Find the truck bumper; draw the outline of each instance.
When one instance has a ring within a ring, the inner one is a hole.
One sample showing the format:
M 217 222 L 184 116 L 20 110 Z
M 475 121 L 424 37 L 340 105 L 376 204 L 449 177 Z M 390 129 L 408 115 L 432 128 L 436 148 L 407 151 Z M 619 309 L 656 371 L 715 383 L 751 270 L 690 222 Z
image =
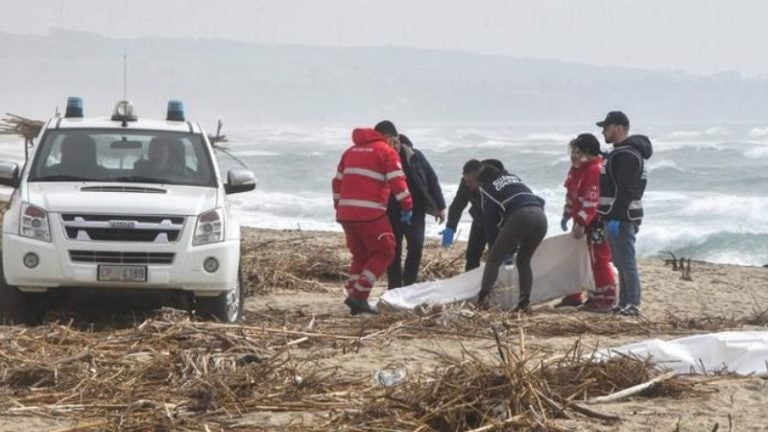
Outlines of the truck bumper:
M 168 289 L 190 291 L 201 296 L 214 296 L 232 289 L 237 281 L 240 252 L 240 240 L 231 240 L 200 246 L 129 244 L 115 244 L 91 242 L 67 242 L 62 246 L 6 233 L 3 238 L 2 258 L 4 275 L 7 283 L 27 292 L 42 292 L 59 287 L 94 287 L 160 290 Z M 106 265 L 115 263 L 84 262 L 73 260 L 72 250 L 113 254 L 122 252 L 173 253 L 173 261 L 169 264 L 138 263 L 133 265 L 146 266 L 146 281 L 136 282 L 107 282 L 98 280 L 98 268 L 100 264 Z M 24 264 L 24 257 L 30 253 L 36 255 L 38 263 L 33 269 Z M 218 268 L 211 272 L 205 270 L 203 263 L 211 257 L 218 262 Z

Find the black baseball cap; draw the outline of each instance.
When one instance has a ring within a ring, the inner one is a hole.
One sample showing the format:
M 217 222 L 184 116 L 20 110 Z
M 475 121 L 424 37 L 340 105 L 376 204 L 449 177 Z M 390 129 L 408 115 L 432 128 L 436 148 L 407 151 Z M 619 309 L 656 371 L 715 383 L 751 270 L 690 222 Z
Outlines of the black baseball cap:
M 602 127 L 613 124 L 622 126 L 629 127 L 629 120 L 627 116 L 623 112 L 619 111 L 610 111 L 606 116 L 604 120 L 596 123 L 597 126 Z

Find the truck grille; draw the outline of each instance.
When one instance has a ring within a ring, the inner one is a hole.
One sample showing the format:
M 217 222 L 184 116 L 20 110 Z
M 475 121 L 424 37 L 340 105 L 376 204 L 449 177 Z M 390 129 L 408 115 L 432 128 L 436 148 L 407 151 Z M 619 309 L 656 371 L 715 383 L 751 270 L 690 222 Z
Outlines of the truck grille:
M 175 256 L 174 253 L 135 252 L 92 251 L 81 250 L 70 250 L 69 253 L 71 261 L 78 262 L 112 264 L 172 264 Z
M 182 216 L 115 215 L 93 214 L 62 214 L 62 218 L 66 235 L 70 239 L 82 241 L 111 241 L 167 243 L 178 241 L 186 219 Z
M 167 190 L 163 189 L 155 188 L 144 187 L 128 186 L 92 186 L 88 187 L 82 187 L 80 190 L 84 192 L 113 192 L 136 193 L 167 193 Z

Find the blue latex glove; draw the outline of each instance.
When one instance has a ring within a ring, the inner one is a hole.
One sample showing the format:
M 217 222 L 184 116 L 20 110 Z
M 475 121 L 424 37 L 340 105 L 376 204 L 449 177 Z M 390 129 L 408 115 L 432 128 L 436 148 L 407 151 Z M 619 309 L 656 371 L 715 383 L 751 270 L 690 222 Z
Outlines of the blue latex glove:
M 607 231 L 610 237 L 614 239 L 618 237 L 619 233 L 620 224 L 621 222 L 617 220 L 610 220 L 605 224 L 606 228 Z
M 562 231 L 564 232 L 568 231 L 568 221 L 570 220 L 570 216 L 568 215 L 563 215 L 560 226 L 561 226 Z
M 401 211 L 400 216 L 400 222 L 403 224 L 410 224 L 413 214 L 413 212 L 409 210 L 410 211 Z
M 452 245 L 454 241 L 455 230 L 451 228 L 447 227 L 444 230 L 438 233 L 442 235 L 442 240 L 441 245 L 446 248 Z

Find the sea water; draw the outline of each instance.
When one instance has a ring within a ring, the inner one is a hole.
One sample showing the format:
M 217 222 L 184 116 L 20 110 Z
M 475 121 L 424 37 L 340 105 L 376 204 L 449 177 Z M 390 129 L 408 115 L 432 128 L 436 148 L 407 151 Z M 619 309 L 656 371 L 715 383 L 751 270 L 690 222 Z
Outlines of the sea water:
M 647 163 L 648 185 L 644 198 L 645 216 L 637 240 L 638 255 L 656 256 L 665 251 L 699 260 L 746 265 L 768 265 L 768 126 L 754 124 L 731 124 L 727 125 L 636 125 L 631 132 L 649 135 L 655 152 Z M 244 226 L 269 228 L 341 231 L 334 218 L 330 184 L 341 154 L 351 143 L 351 131 L 357 124 L 322 125 L 302 124 L 240 125 L 224 130 L 230 141 L 225 144 L 227 151 L 254 171 L 258 179 L 256 191 L 230 196 Z M 561 234 L 559 221 L 564 202 L 563 182 L 569 167 L 567 143 L 580 132 L 593 132 L 602 140 L 597 127 L 588 125 L 417 125 L 399 124 L 400 131 L 410 137 L 415 147 L 423 152 L 438 175 L 447 205 L 451 202 L 459 183 L 462 165 L 469 159 L 497 158 L 547 202 L 545 209 L 549 219 L 549 236 Z M 17 138 L 0 137 L 0 159 L 23 159 L 23 147 Z M 466 210 L 458 229 L 459 239 L 466 239 L 471 221 Z M 218 157 L 222 170 L 237 167 L 237 162 L 221 152 Z M 437 238 L 442 227 L 428 217 L 427 236 Z M 612 147 L 603 143 L 604 151 Z

